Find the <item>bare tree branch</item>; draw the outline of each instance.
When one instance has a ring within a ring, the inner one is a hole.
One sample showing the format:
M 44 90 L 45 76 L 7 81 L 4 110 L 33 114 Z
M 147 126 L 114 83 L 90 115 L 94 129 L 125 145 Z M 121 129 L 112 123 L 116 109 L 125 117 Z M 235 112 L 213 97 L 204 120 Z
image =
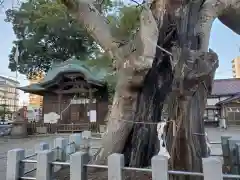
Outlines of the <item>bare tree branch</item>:
M 116 67 L 123 66 L 124 66 L 125 69 L 128 65 L 126 64 L 131 64 L 131 68 L 133 68 L 138 71 L 142 69 L 147 69 L 151 68 L 152 64 L 153 58 L 155 54 L 156 47 L 158 34 L 158 30 L 156 22 L 153 16 L 151 11 L 147 6 L 145 3 L 140 16 L 140 26 L 133 40 L 130 40 L 130 42 L 121 48 L 119 50 L 120 53 L 124 55 L 123 57 L 125 65 L 121 63 Z
M 93 37 L 105 51 L 109 53 L 110 57 L 114 59 L 121 59 L 116 52 L 118 48 L 118 43 L 115 42 L 117 42 L 113 37 L 110 31 L 109 23 L 107 19 L 100 14 L 91 1 L 81 0 L 61 0 L 78 19 L 79 22 L 82 23 Z
M 218 17 L 221 19 L 224 24 L 237 33 L 240 34 L 240 28 L 238 28 L 240 24 L 239 20 L 238 22 L 238 17 L 240 17 L 240 1 L 238 0 L 206 0 L 201 9 L 198 23 L 196 29 L 196 33 L 199 37 L 200 45 L 200 50 L 207 51 L 208 49 L 210 34 L 212 25 L 214 20 Z
M 132 116 L 132 112 L 128 110 L 132 108 L 136 101 L 136 91 L 129 95 L 129 87 L 135 84 L 142 84 L 144 78 L 146 73 L 151 68 L 155 53 L 158 36 L 158 28 L 152 13 L 147 4 L 142 6 L 146 6 L 142 10 L 140 20 L 140 27 L 134 40 L 132 40 L 126 45 L 121 48 L 118 47 L 117 40 L 115 40 L 111 34 L 109 26 L 105 18 L 101 16 L 93 5 L 89 3 L 81 1 L 77 3 L 77 9 L 74 3 L 65 2 L 62 0 L 69 9 L 71 9 L 78 18 L 79 22 L 85 25 L 93 37 L 102 47 L 106 51 L 108 51 L 112 58 L 117 59 L 117 69 L 120 69 L 118 84 L 117 84 L 116 93 L 114 97 L 114 101 L 111 113 L 110 112 L 108 123 L 108 128 L 102 140 L 103 147 L 95 158 L 95 162 L 93 163 L 101 164 L 105 162 L 108 155 L 114 152 L 121 152 L 124 146 L 127 137 L 131 129 L 132 125 L 120 120 L 125 119 L 129 116 Z M 136 72 L 141 72 L 141 75 L 137 74 Z
M 91 1 L 80 0 L 76 1 L 72 0 L 61 0 L 73 13 L 78 19 L 80 23 L 84 24 L 88 31 L 104 50 L 109 53 L 110 57 L 117 61 L 116 65 L 117 69 L 124 67 L 126 68 L 130 62 L 132 68 L 137 68 L 134 66 L 141 66 L 145 69 L 146 68 L 150 68 L 152 64 L 153 57 L 155 53 L 155 46 L 157 42 L 158 30 L 156 23 L 151 11 L 148 6 L 147 3 L 143 5 L 144 7 L 142 11 L 140 19 L 141 25 L 139 32 L 138 32 L 134 41 L 131 41 L 126 45 L 119 49 L 120 44 L 118 39 L 115 39 L 112 35 L 110 31 L 109 22 L 99 12 L 95 7 Z M 141 56 L 141 58 L 137 57 Z M 160 1 L 156 0 L 154 1 Z M 133 57 L 129 56 L 135 56 Z

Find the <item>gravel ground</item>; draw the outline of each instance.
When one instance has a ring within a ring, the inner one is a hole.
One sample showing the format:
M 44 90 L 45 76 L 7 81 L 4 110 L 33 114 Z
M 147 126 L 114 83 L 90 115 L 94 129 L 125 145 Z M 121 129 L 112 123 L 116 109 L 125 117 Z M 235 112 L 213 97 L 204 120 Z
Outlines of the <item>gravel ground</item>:
M 55 137 L 67 137 L 68 135 L 67 134 L 63 135 L 56 135 L 48 136 L 36 137 L 32 137 L 21 139 L 16 139 L 0 138 L 0 179 L 5 179 L 6 169 L 6 157 L 7 151 L 16 148 L 21 148 L 26 149 L 26 154 L 28 155 L 33 153 L 34 151 L 34 146 L 39 143 L 41 142 L 45 142 L 49 143 L 52 148 Z M 206 130 L 208 134 L 208 136 L 211 142 L 220 142 L 221 138 L 221 135 L 227 134 L 229 135 L 236 136 L 240 136 L 240 127 L 232 127 L 225 130 L 221 130 L 218 128 L 207 128 Z M 93 174 L 89 174 L 89 179 L 92 180 L 99 180 L 106 179 L 103 177 L 107 177 L 107 173 L 103 171 L 104 172 L 99 172 L 97 178 Z M 69 169 L 65 169 L 59 174 L 57 179 L 62 180 L 68 180 L 69 174 Z M 218 155 L 222 155 L 221 146 L 219 145 L 213 145 L 211 146 L 212 152 L 212 154 Z M 95 147 L 99 146 L 99 141 L 91 141 L 91 145 Z M 151 179 L 149 174 L 145 174 L 144 176 L 144 180 Z M 140 180 L 143 178 L 141 173 L 141 178 L 139 177 L 138 176 L 138 173 L 135 173 L 135 178 L 136 176 L 138 180 Z M 126 175 L 129 176 L 129 172 L 125 172 Z M 32 169 L 32 167 L 28 166 L 27 169 Z

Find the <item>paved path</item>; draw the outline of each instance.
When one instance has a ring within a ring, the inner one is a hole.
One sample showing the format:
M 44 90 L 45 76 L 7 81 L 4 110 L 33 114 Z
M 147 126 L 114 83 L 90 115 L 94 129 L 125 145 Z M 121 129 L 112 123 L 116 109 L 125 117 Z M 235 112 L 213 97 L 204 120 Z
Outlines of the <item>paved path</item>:
M 239 140 L 240 138 L 240 127 L 231 127 L 226 130 L 221 129 L 217 128 L 206 128 L 206 131 L 208 135 L 210 142 L 219 142 L 221 141 L 221 137 L 222 135 L 239 136 Z M 212 154 L 218 155 L 222 154 L 222 152 L 221 145 L 219 144 L 213 144 L 215 145 L 211 145 Z
M 68 135 L 50 135 L 52 136 L 33 137 L 26 138 L 20 139 L 16 139 L 0 138 L 0 178 L 1 180 L 5 180 L 6 168 L 6 159 L 7 151 L 17 148 L 21 148 L 27 150 L 26 155 L 30 155 L 34 153 L 34 149 L 35 145 L 40 143 L 43 142 L 49 143 L 50 147 L 53 147 L 54 139 L 58 137 L 68 137 Z M 30 168 L 30 170 L 32 166 L 29 166 L 28 169 Z
M 23 139 L 14 139 L 0 138 L 0 179 L 3 180 L 5 179 L 6 167 L 6 157 L 7 151 L 16 148 L 22 148 L 27 150 L 26 154 L 28 155 L 34 153 L 34 147 L 35 145 L 40 143 L 41 142 L 46 142 L 50 144 L 50 147 L 53 147 L 53 143 L 55 138 L 60 137 L 66 137 L 70 136 L 66 134 L 64 135 L 59 135 L 46 136 L 38 137 L 31 137 Z M 207 128 L 206 130 L 208 134 L 210 141 L 216 141 L 220 142 L 221 138 L 221 135 L 227 134 L 229 135 L 236 136 L 240 136 L 240 127 L 236 128 L 230 128 L 226 130 L 221 130 L 218 128 Z M 221 147 L 220 145 L 212 145 L 212 153 L 215 154 L 222 154 Z M 99 146 L 99 141 L 94 140 L 96 141 L 92 141 L 91 145 L 95 147 Z
M 6 161 L 7 151 L 17 148 L 21 148 L 26 150 L 26 155 L 32 155 L 34 152 L 35 145 L 41 143 L 41 142 L 45 142 L 49 144 L 51 149 L 52 147 L 53 149 L 54 141 L 57 137 L 61 137 L 68 138 L 69 136 L 69 134 L 57 134 L 55 135 L 42 136 L 34 137 L 34 136 L 27 138 L 19 139 L 15 139 L 3 138 L 5 137 L 0 138 L 0 180 L 4 180 L 6 176 Z M 99 140 L 91 140 L 90 145 L 92 147 L 100 147 Z M 25 167 L 25 171 L 28 171 L 34 169 L 34 164 L 26 164 Z M 97 150 L 98 149 L 93 149 L 89 152 L 91 153 L 95 153 Z M 30 158 L 30 159 L 34 159 L 37 157 L 32 157 L 34 158 Z

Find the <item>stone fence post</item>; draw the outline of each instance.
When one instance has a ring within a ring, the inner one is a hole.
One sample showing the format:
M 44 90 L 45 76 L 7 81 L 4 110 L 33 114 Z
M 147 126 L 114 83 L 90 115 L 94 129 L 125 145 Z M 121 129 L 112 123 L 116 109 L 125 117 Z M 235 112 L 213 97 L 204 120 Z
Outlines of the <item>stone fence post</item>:
M 6 180 L 19 180 L 19 176 L 20 177 L 24 175 L 24 163 L 20 163 L 22 162 L 20 161 L 25 159 L 25 150 L 21 149 L 14 149 L 9 151 L 8 150 L 7 157 L 7 167 L 6 176 Z
M 66 161 L 66 149 L 68 145 L 68 139 L 60 137 L 61 138 L 56 138 L 54 142 L 54 160 L 62 161 Z
M 75 134 L 71 134 L 69 137 L 69 143 L 74 143 L 75 145 L 75 147 L 76 151 L 80 150 L 80 148 L 82 141 L 82 134 L 81 133 L 77 133 Z
M 108 179 L 111 180 L 123 180 L 122 168 L 124 167 L 124 156 L 123 154 L 119 154 L 115 153 L 111 155 L 108 158 Z
M 89 157 L 88 153 L 84 152 L 76 152 L 70 156 L 70 180 L 87 180 L 87 167 L 83 165 L 89 164 L 88 163 L 89 161 Z
M 222 165 L 221 161 L 217 159 L 212 157 L 207 157 L 209 158 L 204 158 L 202 159 L 203 167 L 204 180 L 223 180 Z
M 36 176 L 36 180 L 53 180 L 53 172 L 54 150 L 43 150 L 37 152 Z M 15 149 L 8 152 L 7 167 L 7 173 L 6 180 L 18 180 L 24 176 L 24 162 L 20 162 L 25 159 L 25 151 L 22 149 Z M 89 161 L 89 154 L 86 152 L 74 152 L 70 157 L 70 180 L 87 180 L 87 165 Z M 203 176 L 203 180 L 223 180 L 222 165 L 221 161 L 212 157 L 202 158 L 203 172 L 201 175 L 200 173 L 196 174 L 192 173 L 192 176 Z M 169 173 L 173 173 L 176 177 L 179 172 L 173 172 L 168 170 L 168 158 L 162 155 L 158 155 L 153 157 L 151 161 L 152 171 L 152 180 L 169 180 Z M 108 180 L 123 180 L 124 158 L 124 154 L 114 154 L 108 156 Z M 181 172 L 181 175 L 188 175 L 192 172 Z M 236 149 L 240 148 L 240 144 L 236 144 Z M 235 159 L 236 162 L 240 162 L 238 157 L 237 160 Z M 234 143 L 230 140 L 229 144 Z M 27 163 L 26 159 L 25 163 Z
M 35 145 L 35 151 L 36 155 L 40 152 L 44 150 L 49 150 L 49 146 L 50 147 L 48 143 L 42 142 L 40 143 Z M 38 165 L 34 164 L 34 168 L 37 168 L 37 166 Z
M 40 143 L 35 145 L 35 152 L 36 154 L 41 151 L 45 150 L 49 150 L 49 146 L 50 147 L 48 143 L 42 142 Z
M 159 180 L 159 179 L 163 180 L 167 180 L 169 179 L 168 170 L 168 157 L 160 155 L 156 155 L 158 156 L 154 156 L 151 161 L 152 167 L 152 180 Z
M 229 161 L 230 173 L 233 174 L 237 175 L 240 174 L 240 166 L 239 168 L 240 163 L 239 159 L 240 155 L 239 153 L 240 145 L 239 147 L 240 142 L 240 138 L 239 136 L 237 137 L 232 137 L 228 139 L 228 145 L 229 149 L 228 147 L 229 153 Z
M 230 155 L 229 150 L 229 141 L 228 141 L 231 137 L 232 136 L 225 135 L 223 136 L 221 136 L 221 141 L 222 151 L 224 166 L 229 166 L 230 164 L 230 162 L 229 153 Z
M 51 150 L 46 150 L 42 151 L 39 151 L 37 155 L 37 165 L 36 176 L 36 180 L 51 180 L 53 172 L 52 163 L 54 159 L 54 152 Z

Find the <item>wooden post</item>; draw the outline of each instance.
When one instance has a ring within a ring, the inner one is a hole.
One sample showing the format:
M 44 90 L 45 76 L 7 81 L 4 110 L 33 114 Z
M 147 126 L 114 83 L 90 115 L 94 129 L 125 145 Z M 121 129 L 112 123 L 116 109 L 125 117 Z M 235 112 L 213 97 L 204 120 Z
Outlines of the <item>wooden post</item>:
M 62 94 L 60 93 L 58 93 L 58 112 L 60 116 L 60 123 L 62 120 L 61 107 Z
M 41 121 L 40 119 L 41 124 L 44 124 L 44 118 L 45 106 L 46 102 L 45 104 L 46 97 L 44 95 L 42 98 L 42 104 L 40 105 L 41 113 Z
M 75 124 L 71 123 L 72 133 L 73 135 L 74 131 L 74 125 Z
M 91 126 L 90 112 L 90 111 L 92 108 L 92 92 L 90 84 L 89 87 L 89 102 L 88 106 L 89 118 L 89 123 Z

